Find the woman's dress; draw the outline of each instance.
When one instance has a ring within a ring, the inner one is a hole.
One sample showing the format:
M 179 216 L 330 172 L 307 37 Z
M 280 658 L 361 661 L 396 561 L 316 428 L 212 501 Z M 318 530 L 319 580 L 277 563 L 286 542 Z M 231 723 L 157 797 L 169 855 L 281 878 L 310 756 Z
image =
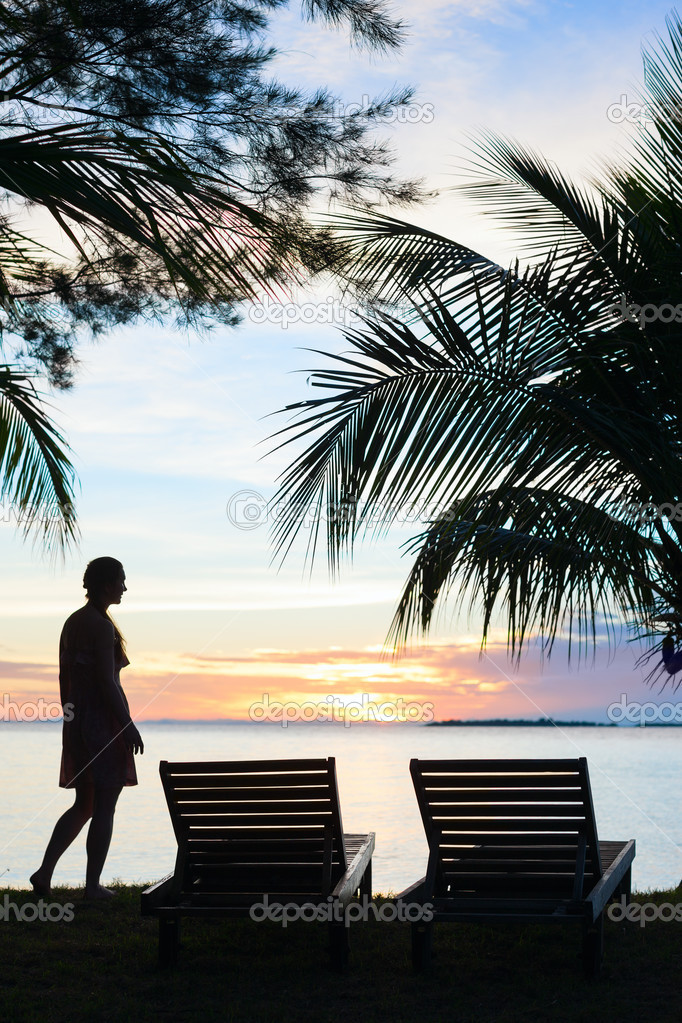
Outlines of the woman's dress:
M 74 614 L 65 624 L 60 640 L 60 688 L 63 711 L 62 754 L 59 782 L 60 787 L 74 788 L 78 782 L 88 781 L 98 787 L 136 785 L 137 779 L 133 753 L 127 746 L 120 724 L 112 710 L 108 706 L 95 672 L 96 656 L 91 630 L 73 625 Z M 114 640 L 113 651 L 114 681 L 120 690 L 124 705 L 128 708 L 127 701 L 120 684 L 119 672 L 129 663 L 118 642 Z

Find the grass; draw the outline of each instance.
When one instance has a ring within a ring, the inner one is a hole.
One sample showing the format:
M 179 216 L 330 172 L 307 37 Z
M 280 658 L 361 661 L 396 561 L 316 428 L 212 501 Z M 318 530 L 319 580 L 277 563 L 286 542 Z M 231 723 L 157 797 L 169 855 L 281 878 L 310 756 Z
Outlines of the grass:
M 584 980 L 580 964 L 580 927 L 444 925 L 435 926 L 433 972 L 415 977 L 410 966 L 410 924 L 375 922 L 352 926 L 351 966 L 343 973 L 332 972 L 328 964 L 325 924 L 292 923 L 285 931 L 275 922 L 183 920 L 178 967 L 170 973 L 157 969 L 157 920 L 140 917 L 140 887 L 119 886 L 117 898 L 106 904 L 84 903 L 81 890 L 57 889 L 53 900 L 74 905 L 72 922 L 40 922 L 0 921 L 0 1002 L 3 1017 L 16 1023 L 193 1023 L 300 1023 L 403 1023 L 510 1023 L 556 1021 L 682 1021 L 678 995 L 681 923 L 654 921 L 643 927 L 633 922 L 606 922 L 604 966 L 598 981 Z M 682 904 L 682 888 L 672 892 L 636 893 L 633 902 Z M 37 900 L 29 891 L 0 891 L 0 911 L 6 897 L 20 907 Z

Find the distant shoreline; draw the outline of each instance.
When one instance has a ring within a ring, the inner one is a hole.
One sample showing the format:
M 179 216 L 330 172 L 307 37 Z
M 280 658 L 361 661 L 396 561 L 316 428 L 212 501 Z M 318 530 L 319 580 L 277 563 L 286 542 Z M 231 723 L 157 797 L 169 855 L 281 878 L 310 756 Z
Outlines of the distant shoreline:
M 546 718 L 536 720 L 526 719 L 507 719 L 497 718 L 495 719 L 453 719 L 431 722 L 426 727 L 472 727 L 476 726 L 497 727 L 607 727 L 619 727 L 615 722 L 576 721 L 568 721 Z

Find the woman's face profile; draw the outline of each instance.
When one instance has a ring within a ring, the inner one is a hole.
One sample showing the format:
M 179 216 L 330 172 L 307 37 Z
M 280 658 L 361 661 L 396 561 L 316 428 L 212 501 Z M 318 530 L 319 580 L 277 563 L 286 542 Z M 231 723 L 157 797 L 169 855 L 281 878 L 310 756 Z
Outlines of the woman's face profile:
M 122 570 L 117 579 L 105 586 L 103 594 L 107 603 L 112 604 L 120 604 L 122 595 L 127 589 L 125 582 L 125 574 Z

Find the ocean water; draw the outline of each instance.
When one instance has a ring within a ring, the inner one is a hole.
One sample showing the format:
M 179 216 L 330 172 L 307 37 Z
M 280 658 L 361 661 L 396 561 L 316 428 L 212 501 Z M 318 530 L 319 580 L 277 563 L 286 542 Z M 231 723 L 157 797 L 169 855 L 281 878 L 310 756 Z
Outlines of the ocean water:
M 159 879 L 173 869 L 176 846 L 158 772 L 159 760 L 220 760 L 335 756 L 344 828 L 347 832 L 376 831 L 373 877 L 374 892 L 398 892 L 422 876 L 426 867 L 427 847 L 409 772 L 409 758 L 587 757 L 600 838 L 608 840 L 636 838 L 637 854 L 633 868 L 633 885 L 639 890 L 673 887 L 682 879 L 682 729 L 673 728 L 426 727 L 422 725 L 334 724 L 294 724 L 286 728 L 273 724 L 201 723 L 141 723 L 146 753 L 137 759 L 139 786 L 125 789 L 119 799 L 112 844 L 102 880 L 142 883 Z M 0 741 L 3 753 L 0 769 L 0 887 L 28 887 L 28 877 L 38 865 L 56 819 L 70 803 L 73 795 L 57 787 L 61 742 L 60 723 L 18 723 L 0 723 Z M 83 885 L 85 868 L 85 829 L 59 863 L 54 884 Z

